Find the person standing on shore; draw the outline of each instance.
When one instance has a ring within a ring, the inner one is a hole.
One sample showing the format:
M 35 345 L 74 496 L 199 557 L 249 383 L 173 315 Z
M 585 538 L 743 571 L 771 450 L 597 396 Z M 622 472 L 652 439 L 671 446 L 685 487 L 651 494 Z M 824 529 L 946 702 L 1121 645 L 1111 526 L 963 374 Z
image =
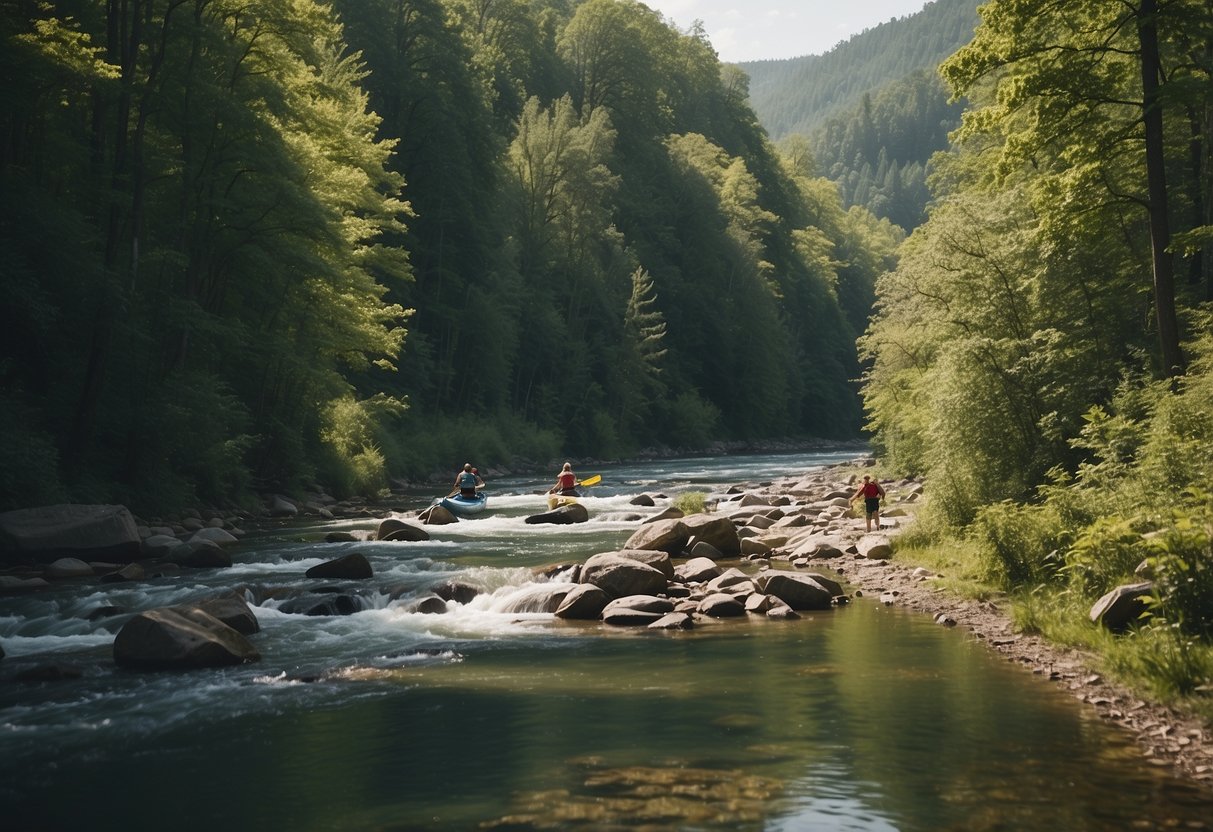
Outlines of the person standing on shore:
M 880 485 L 868 475 L 864 475 L 862 483 L 851 498 L 852 502 L 862 497 L 865 503 L 866 532 L 870 532 L 874 521 L 878 531 L 880 527 L 879 511 L 881 502 L 887 494 Z

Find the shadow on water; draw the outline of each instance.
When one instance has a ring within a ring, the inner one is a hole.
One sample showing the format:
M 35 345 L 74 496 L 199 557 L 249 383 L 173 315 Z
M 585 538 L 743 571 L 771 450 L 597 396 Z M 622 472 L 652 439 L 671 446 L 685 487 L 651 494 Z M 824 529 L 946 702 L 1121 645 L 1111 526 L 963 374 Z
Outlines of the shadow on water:
M 556 621 L 550 615 L 493 613 L 492 593 L 507 594 L 532 581 L 530 566 L 614 547 L 636 526 L 612 521 L 590 530 L 522 530 L 506 517 L 463 527 L 418 548 L 370 547 L 378 581 L 374 604 L 350 616 L 310 617 L 259 606 L 261 663 L 243 668 L 170 674 L 123 673 L 107 660 L 113 628 L 78 623 L 91 604 L 118 601 L 134 610 L 211 590 L 178 582 L 86 598 L 50 597 L 0 607 L 0 638 L 10 655 L 69 657 L 85 666 L 84 678 L 54 685 L 0 684 L 0 816 L 14 829 L 122 828 L 349 830 L 1042 830 L 1205 829 L 1213 813 L 1211 797 L 1145 763 L 1127 735 L 1086 716 L 1079 705 L 1039 679 L 1001 661 L 960 632 L 937 627 L 929 619 L 868 601 L 786 622 L 754 620 L 707 623 L 690 632 L 660 633 Z M 304 568 L 334 551 L 294 532 L 254 543 L 224 582 L 295 586 Z M 421 593 L 430 582 L 453 578 L 480 584 L 489 594 L 444 615 L 409 614 L 380 590 L 406 582 Z

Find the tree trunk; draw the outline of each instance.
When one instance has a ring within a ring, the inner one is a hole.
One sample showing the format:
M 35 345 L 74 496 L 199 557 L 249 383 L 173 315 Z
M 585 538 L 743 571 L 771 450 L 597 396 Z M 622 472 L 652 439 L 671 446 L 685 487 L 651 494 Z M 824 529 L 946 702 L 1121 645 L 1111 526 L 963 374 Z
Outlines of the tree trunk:
M 1157 0 L 1142 0 L 1137 22 L 1141 53 L 1141 70 L 1143 86 L 1143 116 L 1145 136 L 1149 220 L 1152 254 L 1156 314 L 1164 373 L 1168 378 L 1183 375 L 1184 363 L 1179 340 L 1172 259 L 1167 250 L 1170 244 L 1163 138 L 1163 121 L 1159 91 L 1160 59 L 1156 24 Z

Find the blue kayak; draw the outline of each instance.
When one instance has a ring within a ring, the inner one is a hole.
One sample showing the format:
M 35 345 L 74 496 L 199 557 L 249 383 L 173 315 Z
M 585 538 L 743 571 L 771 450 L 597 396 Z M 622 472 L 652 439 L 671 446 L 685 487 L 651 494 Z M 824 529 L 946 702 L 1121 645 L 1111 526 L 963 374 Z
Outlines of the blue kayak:
M 488 496 L 482 492 L 478 492 L 475 497 L 466 497 L 460 494 L 443 498 L 438 502 L 455 516 L 468 516 L 480 513 L 486 508 Z

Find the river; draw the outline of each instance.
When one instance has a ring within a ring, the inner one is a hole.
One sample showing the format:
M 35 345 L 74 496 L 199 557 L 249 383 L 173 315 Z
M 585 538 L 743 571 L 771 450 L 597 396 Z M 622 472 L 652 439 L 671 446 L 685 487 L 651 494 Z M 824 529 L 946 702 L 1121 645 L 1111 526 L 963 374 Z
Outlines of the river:
M 640 522 L 630 501 L 638 493 L 710 492 L 849 459 L 848 452 L 671 460 L 578 472 L 604 476 L 586 501 L 592 521 L 576 526 L 527 526 L 525 516 L 541 511 L 548 479 L 508 478 L 490 482 L 486 516 L 431 530 L 434 539 L 419 543 L 323 543 L 328 530 L 373 527 L 373 522 L 292 523 L 248 536 L 233 551 L 234 567 L 123 585 L 76 582 L 31 596 L 0 600 L 0 815 L 8 829 L 512 830 L 1040 830 L 1207 829 L 1213 814 L 1210 795 L 1146 763 L 1129 736 L 1101 722 L 1047 683 L 999 659 L 964 633 L 937 626 L 927 617 L 860 598 L 850 605 L 784 622 L 756 618 L 704 624 L 689 632 L 648 632 L 499 611 L 536 581 L 532 568 L 618 548 Z M 110 659 L 114 634 L 132 612 L 244 588 L 257 599 L 259 663 L 236 668 L 170 673 L 122 672 Z M 370 582 L 341 584 L 363 607 L 351 615 L 311 616 L 286 611 L 288 597 L 317 583 L 303 577 L 307 568 L 355 549 L 368 555 L 376 574 Z M 410 603 L 451 579 L 480 586 L 486 592 L 440 616 L 409 611 Z M 20 684 L 11 678 L 21 667 L 57 662 L 83 669 L 81 679 Z M 89 618 L 100 607 L 118 607 L 124 614 Z

